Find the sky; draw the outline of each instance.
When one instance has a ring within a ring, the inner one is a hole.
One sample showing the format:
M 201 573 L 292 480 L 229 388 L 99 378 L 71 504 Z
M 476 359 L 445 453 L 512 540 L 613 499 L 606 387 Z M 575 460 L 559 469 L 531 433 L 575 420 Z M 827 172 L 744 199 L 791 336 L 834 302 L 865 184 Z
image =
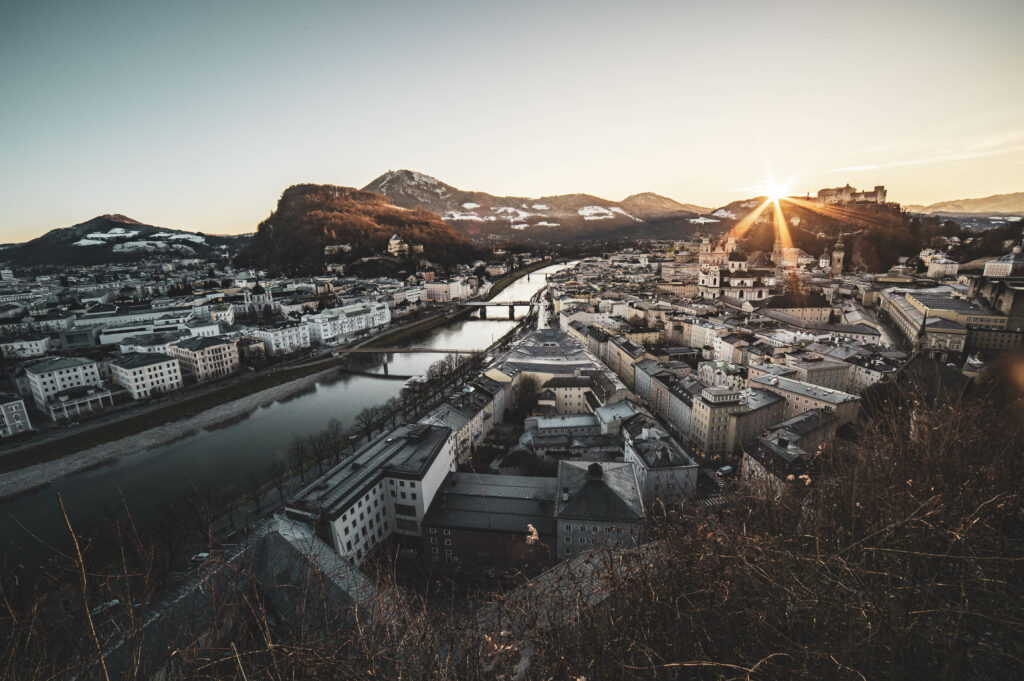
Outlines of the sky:
M 19 241 L 105 213 L 122 213 L 148 224 L 218 233 L 253 232 L 287 186 L 305 181 L 361 187 L 389 169 L 412 168 L 460 188 L 527 197 L 584 191 L 614 200 L 645 190 L 712 207 L 756 195 L 770 177 L 799 194 L 829 186 L 886 184 L 890 200 L 916 204 L 1024 190 L 1023 2 L 1016 0 L 885 2 L 678 0 L 667 2 L 449 2 L 149 1 L 1 0 L 0 5 L 0 242 Z

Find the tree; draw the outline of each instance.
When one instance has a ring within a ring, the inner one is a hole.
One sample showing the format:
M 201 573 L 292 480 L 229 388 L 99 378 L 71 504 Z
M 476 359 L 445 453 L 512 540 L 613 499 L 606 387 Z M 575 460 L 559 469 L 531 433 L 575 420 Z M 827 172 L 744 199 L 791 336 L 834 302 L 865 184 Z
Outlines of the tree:
M 307 455 L 306 446 L 304 439 L 300 437 L 296 437 L 291 443 L 287 454 L 289 462 L 292 466 L 292 470 L 297 470 L 300 475 L 300 479 L 305 482 L 305 467 Z
M 274 460 L 270 465 L 268 469 L 268 474 L 270 479 L 276 488 L 279 494 L 279 501 L 284 502 L 284 485 L 287 479 L 288 470 L 284 463 L 279 460 Z

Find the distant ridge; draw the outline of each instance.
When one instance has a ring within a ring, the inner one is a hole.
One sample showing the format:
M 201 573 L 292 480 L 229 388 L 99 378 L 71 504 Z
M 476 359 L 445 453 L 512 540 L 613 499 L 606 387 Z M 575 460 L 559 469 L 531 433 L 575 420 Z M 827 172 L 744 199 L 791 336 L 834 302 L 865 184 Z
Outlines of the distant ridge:
M 460 232 L 469 235 L 492 235 L 520 239 L 549 241 L 632 238 L 682 238 L 691 235 L 696 227 L 689 220 L 711 210 L 694 204 L 684 204 L 651 192 L 634 194 L 618 202 L 585 193 L 545 196 L 536 198 L 494 195 L 486 192 L 462 190 L 425 174 L 410 170 L 394 170 L 381 175 L 365 186 L 364 190 L 384 195 L 396 205 L 408 208 L 422 208 L 434 212 Z
M 96 265 L 135 262 L 146 259 L 208 258 L 219 254 L 230 258 L 249 241 L 250 235 L 218 236 L 150 225 L 121 214 L 105 214 L 70 227 L 53 229 L 37 238 L 21 244 L 14 244 L 4 249 L 0 258 L 15 266 L 27 266 Z
M 961 199 L 939 202 L 927 205 L 906 205 L 905 209 L 913 212 L 930 214 L 935 213 L 960 214 L 1003 214 L 1024 213 L 1024 191 L 1006 194 L 999 194 L 981 198 Z

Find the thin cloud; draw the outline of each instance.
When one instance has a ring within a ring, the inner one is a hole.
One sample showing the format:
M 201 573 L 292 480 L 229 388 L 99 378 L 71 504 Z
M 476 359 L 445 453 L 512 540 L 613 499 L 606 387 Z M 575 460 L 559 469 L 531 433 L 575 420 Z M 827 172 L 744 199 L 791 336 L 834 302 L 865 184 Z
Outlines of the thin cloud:
M 1024 151 L 1024 144 L 1011 147 L 997 148 L 978 151 L 941 155 L 916 159 L 907 159 L 879 164 L 858 165 L 830 169 L 825 172 L 831 173 L 865 171 L 947 162 L 953 162 L 995 156 Z

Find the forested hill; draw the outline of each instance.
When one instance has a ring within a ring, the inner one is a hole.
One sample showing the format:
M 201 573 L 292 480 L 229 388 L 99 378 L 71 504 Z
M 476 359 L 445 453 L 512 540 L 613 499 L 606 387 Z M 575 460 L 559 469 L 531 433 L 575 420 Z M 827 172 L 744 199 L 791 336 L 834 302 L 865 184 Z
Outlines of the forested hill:
M 397 234 L 408 243 L 423 245 L 422 258 L 440 264 L 450 264 L 472 260 L 477 250 L 467 238 L 458 234 L 435 214 L 423 209 L 408 209 L 393 205 L 387 198 L 372 192 L 331 185 L 299 184 L 290 187 L 283 192 L 273 213 L 260 224 L 250 246 L 237 258 L 240 265 L 257 267 L 273 272 L 293 274 L 321 273 L 325 263 L 324 246 L 338 244 L 351 244 L 353 257 L 383 255 L 391 235 Z

